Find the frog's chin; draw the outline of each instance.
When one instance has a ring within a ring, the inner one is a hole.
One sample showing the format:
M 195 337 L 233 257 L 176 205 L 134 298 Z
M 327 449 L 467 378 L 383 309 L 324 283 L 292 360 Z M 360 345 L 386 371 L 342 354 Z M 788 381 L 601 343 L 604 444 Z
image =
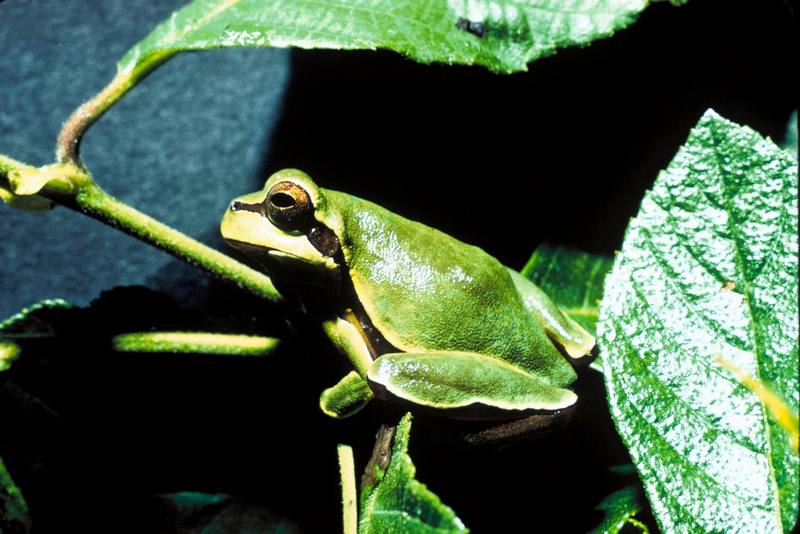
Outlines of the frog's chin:
M 338 289 L 340 281 L 340 269 L 333 259 L 321 255 L 310 258 L 267 247 L 234 240 L 225 240 L 233 247 L 239 249 L 262 266 L 264 272 L 271 277 L 293 284 L 311 285 L 320 287 L 330 291 Z
M 269 250 L 266 255 L 266 259 L 260 261 L 269 275 L 273 275 L 277 278 L 291 284 L 317 287 L 323 289 L 326 293 L 335 294 L 339 292 L 341 281 L 340 270 L 332 259 L 326 258 L 326 262 L 313 263 L 302 257 L 282 251 L 274 250 Z
M 319 254 L 312 257 L 307 257 L 262 245 L 257 245 L 232 239 L 226 239 L 226 242 L 233 247 L 243 252 L 255 260 L 271 262 L 270 260 L 283 264 L 296 266 L 307 265 L 314 269 L 319 269 L 321 270 L 335 266 L 331 260 Z

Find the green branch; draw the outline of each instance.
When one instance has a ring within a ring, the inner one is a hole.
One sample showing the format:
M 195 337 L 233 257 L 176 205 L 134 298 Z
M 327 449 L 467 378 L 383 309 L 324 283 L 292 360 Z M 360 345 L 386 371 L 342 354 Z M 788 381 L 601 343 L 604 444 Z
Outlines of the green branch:
M 264 356 L 274 352 L 281 341 L 270 337 L 202 332 L 168 331 L 158 332 L 135 332 L 117 335 L 112 339 L 112 346 L 118 351 L 125 352 L 191 354 L 210 354 L 240 356 Z
M 60 163 L 70 163 L 83 169 L 79 156 L 80 143 L 84 135 L 91 125 L 96 121 L 143 78 L 153 70 L 173 56 L 175 52 L 167 51 L 160 51 L 148 55 L 133 68 L 129 69 L 121 69 L 108 85 L 96 95 L 84 103 L 74 111 L 64 124 L 58 138 L 56 148 L 56 161 Z
M 0 197 L 10 205 L 24 208 L 31 202 L 38 200 L 62 205 L 78 211 L 127 233 L 217 277 L 231 282 L 257 296 L 278 303 L 282 298 L 269 277 L 136 210 L 103 191 L 94 181 L 88 172 L 73 162 L 61 163 L 35 168 L 0 155 Z
M 337 447 L 342 493 L 343 523 L 343 530 L 344 534 L 357 534 L 358 528 L 358 508 L 353 451 L 351 447 L 340 443 Z

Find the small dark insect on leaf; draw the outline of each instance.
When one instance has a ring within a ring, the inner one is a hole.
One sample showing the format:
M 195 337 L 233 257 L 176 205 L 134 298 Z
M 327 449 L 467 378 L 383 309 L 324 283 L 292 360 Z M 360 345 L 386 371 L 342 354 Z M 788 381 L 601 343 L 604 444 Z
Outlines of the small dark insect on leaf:
M 456 27 L 462 30 L 472 34 L 478 37 L 483 37 L 486 32 L 486 26 L 484 22 L 480 21 L 471 21 L 463 17 L 459 17 L 456 23 Z

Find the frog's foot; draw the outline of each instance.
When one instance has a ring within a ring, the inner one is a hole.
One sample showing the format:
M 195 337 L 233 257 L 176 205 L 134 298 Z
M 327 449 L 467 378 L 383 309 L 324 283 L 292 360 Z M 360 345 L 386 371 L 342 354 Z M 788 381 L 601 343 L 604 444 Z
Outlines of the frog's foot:
M 478 420 L 500 420 L 518 419 L 531 414 L 553 412 L 566 409 L 577 401 L 577 397 L 572 391 L 551 385 L 519 368 L 491 356 L 464 352 L 432 352 L 428 353 L 390 353 L 377 358 L 369 368 L 367 376 L 370 385 L 379 397 L 399 399 L 417 406 L 429 408 L 454 419 Z
M 335 385 L 323 391 L 320 398 L 320 407 L 325 414 L 334 418 L 346 418 L 360 411 L 374 396 L 367 382 L 357 372 L 352 371 L 343 378 Z
M 508 270 L 526 307 L 542 326 L 550 339 L 570 360 L 574 364 L 588 364 L 593 358 L 592 350 L 595 345 L 595 338 L 575 321 L 564 313 L 542 290 L 525 277 L 513 270 Z
M 464 429 L 460 434 L 460 439 L 470 445 L 481 446 L 488 446 L 508 443 L 508 442 L 539 438 L 566 425 L 572 418 L 575 407 L 574 405 L 565 409 L 552 412 L 530 415 L 522 418 L 504 422 L 495 422 L 479 428 Z

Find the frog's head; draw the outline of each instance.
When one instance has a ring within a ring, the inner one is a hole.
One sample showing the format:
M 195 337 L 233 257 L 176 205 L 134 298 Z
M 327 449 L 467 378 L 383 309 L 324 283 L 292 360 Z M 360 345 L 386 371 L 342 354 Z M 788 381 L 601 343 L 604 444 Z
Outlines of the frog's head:
M 221 222 L 221 234 L 228 243 L 257 260 L 271 275 L 296 282 L 315 285 L 334 290 L 338 286 L 339 272 L 337 258 L 341 257 L 339 240 L 326 220 L 330 218 L 323 192 L 306 173 L 295 169 L 284 169 L 270 176 L 262 190 L 236 198 L 230 204 Z

